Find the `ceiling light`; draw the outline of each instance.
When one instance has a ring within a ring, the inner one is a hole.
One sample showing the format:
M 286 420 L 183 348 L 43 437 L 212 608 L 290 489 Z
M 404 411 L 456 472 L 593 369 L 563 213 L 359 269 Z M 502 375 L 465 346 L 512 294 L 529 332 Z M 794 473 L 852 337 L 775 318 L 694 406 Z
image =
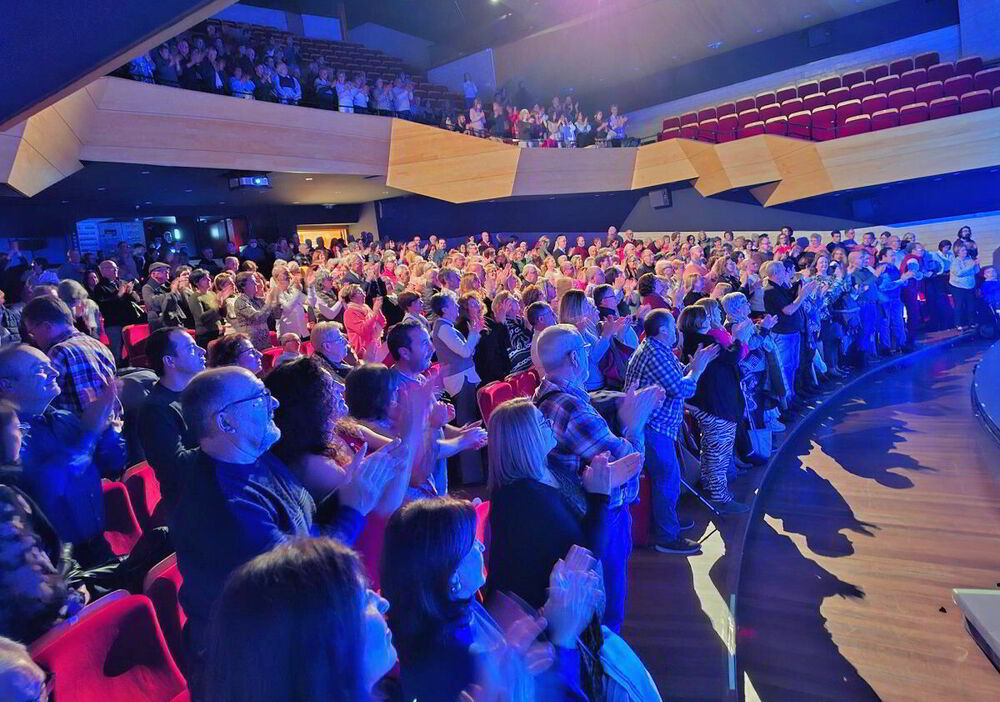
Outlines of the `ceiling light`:
M 68 204 L 69 201 L 67 200 L 61 200 L 61 204 Z
M 225 204 L 225 201 L 219 201 L 219 203 L 220 205 Z
M 808 13 L 806 13 L 801 15 L 802 19 L 810 19 L 812 16 L 812 14 Z
M 151 205 L 153 203 L 150 201 L 145 201 L 146 206 L 147 205 Z
M 716 41 L 711 43 L 710 43 L 706 46 L 711 49 L 717 49 L 722 47 L 724 42 L 720 41 Z
M 149 170 L 143 170 L 139 172 L 143 175 L 147 175 L 151 173 Z
M 99 191 L 106 191 L 107 189 L 107 187 L 105 186 L 101 186 L 96 189 Z
M 308 181 L 312 181 L 313 179 L 313 177 L 306 177 L 305 180 Z
M 192 190 L 194 189 L 189 188 L 185 189 L 185 191 L 186 193 L 190 193 L 194 191 Z

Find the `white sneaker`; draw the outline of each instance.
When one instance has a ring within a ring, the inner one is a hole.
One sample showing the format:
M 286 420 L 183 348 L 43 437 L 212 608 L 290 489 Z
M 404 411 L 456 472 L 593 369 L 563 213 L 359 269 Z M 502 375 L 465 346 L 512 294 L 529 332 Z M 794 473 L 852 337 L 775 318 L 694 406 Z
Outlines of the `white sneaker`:
M 786 431 L 786 426 L 777 419 L 771 419 L 768 427 L 772 432 L 779 433 Z

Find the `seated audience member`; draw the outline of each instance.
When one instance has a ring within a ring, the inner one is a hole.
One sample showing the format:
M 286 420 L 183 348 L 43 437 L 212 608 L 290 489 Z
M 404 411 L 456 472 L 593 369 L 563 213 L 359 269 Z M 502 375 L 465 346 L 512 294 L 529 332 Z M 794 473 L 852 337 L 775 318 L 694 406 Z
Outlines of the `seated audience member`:
M 555 315 L 550 305 L 546 302 L 540 300 L 529 304 L 525 310 L 525 318 L 532 331 L 531 351 L 532 367 L 541 374 L 541 366 L 537 350 L 537 341 L 540 334 L 544 329 L 557 323 Z
M 388 620 L 400 657 L 403 699 L 417 699 L 423 702 L 452 702 L 477 681 L 477 668 L 497 664 L 489 658 L 503 654 L 505 632 L 474 597 L 483 584 L 483 544 L 476 539 L 476 513 L 472 503 L 446 497 L 412 502 L 391 516 L 386 530 L 381 572 L 382 593 L 390 603 Z M 580 655 L 576 647 L 578 638 L 596 612 L 600 597 L 598 578 L 589 570 L 589 556 L 584 566 L 572 567 L 561 560 L 554 569 L 547 600 L 542 611 L 549 626 L 548 639 L 555 648 L 553 666 L 531 681 L 532 673 L 521 660 L 508 661 L 506 668 L 512 677 L 508 689 L 523 689 L 521 685 L 535 685 L 535 695 L 527 699 L 581 701 L 588 699 L 581 688 Z M 541 633 L 544 623 L 531 624 L 522 619 L 514 627 L 528 627 L 528 643 Z M 579 605 L 569 609 L 571 598 Z
M 182 450 L 196 448 L 197 440 L 184 421 L 180 395 L 195 375 L 205 369 L 205 351 L 198 346 L 187 331 L 178 327 L 164 327 L 152 333 L 146 343 L 147 360 L 159 379 L 151 388 L 138 413 L 139 436 L 143 451 L 159 483 L 162 498 L 154 516 L 154 523 L 162 524 L 179 497 L 184 480 L 177 458 Z
M 374 702 L 381 698 L 373 688 L 394 667 L 397 656 L 385 618 L 389 603 L 367 586 L 359 557 L 347 547 L 331 539 L 312 538 L 292 541 L 256 556 L 234 571 L 227 580 L 212 617 L 204 679 L 204 699 L 216 702 L 268 702 L 291 699 L 330 702 Z
M 8 702 L 47 702 L 49 698 L 49 677 L 33 660 L 25 645 L 0 635 L 0 698 Z
M 103 537 L 104 508 L 101 476 L 119 478 L 125 466 L 125 445 L 120 433 L 110 425 L 113 405 L 116 401 L 116 385 L 112 382 L 98 389 L 91 403 L 79 414 L 56 408 L 51 403 L 59 394 L 58 374 L 44 353 L 26 345 L 12 345 L 0 349 L 0 398 L 11 402 L 20 420 L 24 435 L 20 450 L 21 486 L 41 508 L 62 541 L 74 544 L 74 556 L 85 566 L 93 566 L 108 560 L 112 554 Z
M 298 334 L 291 332 L 287 332 L 278 337 L 279 345 L 282 349 L 282 352 L 275 361 L 275 366 L 280 365 L 289 361 L 302 357 L 301 348 L 301 340 Z
M 350 352 L 348 341 L 344 335 L 339 324 L 327 321 L 317 323 L 313 328 L 311 337 L 314 347 L 314 356 L 334 375 L 343 381 L 354 366 L 350 365 L 346 361 Z
M 257 275 L 248 271 L 244 271 L 236 275 L 235 284 L 237 292 L 233 304 L 232 328 L 234 332 L 245 334 L 249 339 L 255 349 L 262 351 L 270 347 L 268 320 L 277 314 L 279 307 L 277 299 L 279 292 L 278 286 L 271 286 L 263 300 L 258 296 L 265 292 L 259 288 Z
M 45 295 L 30 300 L 22 310 L 22 324 L 29 338 L 48 355 L 48 360 L 57 373 L 60 393 L 52 402 L 52 406 L 79 414 L 93 401 L 100 390 L 115 381 L 115 359 L 107 347 L 96 339 L 77 330 L 73 325 L 72 314 L 67 306 L 56 297 Z M 116 408 L 114 417 L 120 417 L 120 408 Z
M 698 423 L 701 436 L 700 456 L 701 484 L 714 506 L 723 514 L 746 512 L 749 506 L 734 500 L 728 486 L 727 472 L 733 455 L 737 425 L 744 415 L 745 404 L 741 388 L 739 364 L 744 343 L 736 339 L 728 348 L 720 348 L 718 355 L 708 363 L 697 382 L 695 394 L 688 402 Z M 682 335 L 681 362 L 692 363 L 697 350 L 703 346 L 712 346 L 716 344 L 715 338 L 709 335 L 711 324 L 706 307 L 694 305 L 683 308 L 677 324 Z
M 152 263 L 149 270 L 149 278 L 142 288 L 142 299 L 146 308 L 147 320 L 151 332 L 163 326 L 183 326 L 183 314 L 180 308 L 180 293 L 173 290 L 169 282 L 170 265 L 162 262 Z
M 674 353 L 678 340 L 675 321 L 668 309 L 652 310 L 644 320 L 644 339 L 629 362 L 626 374 L 626 385 L 640 388 L 655 385 L 663 389 L 665 396 L 663 404 L 652 412 L 645 429 L 645 464 L 652 486 L 652 540 L 654 549 L 663 553 L 693 554 L 700 552 L 700 543 L 681 537 L 680 532 L 694 525 L 691 520 L 679 521 L 676 508 L 680 492 L 680 469 L 676 448 L 684 413 L 684 402 L 695 395 L 698 382 L 707 365 L 719 354 L 717 345 L 698 349 L 687 367 L 680 363 Z
M 538 351 L 545 375 L 534 396 L 534 402 L 552 424 L 557 446 L 548 453 L 548 466 L 561 484 L 573 489 L 572 496 L 581 512 L 586 508 L 580 481 L 584 466 L 600 454 L 608 452 L 612 460 L 620 460 L 633 453 L 644 454 L 644 428 L 650 414 L 664 398 L 663 390 L 653 386 L 637 391 L 631 388 L 619 401 L 613 418 L 621 435 L 614 433 L 603 415 L 591 404 L 585 385 L 591 369 L 584 338 L 573 325 L 559 324 L 548 328 L 539 336 Z M 607 604 L 603 623 L 617 633 L 623 622 L 627 590 L 626 565 L 632 547 L 630 504 L 638 498 L 638 477 L 632 476 L 610 492 L 607 539 L 601 551 Z
M 57 290 L 58 296 L 72 312 L 75 328 L 85 334 L 99 340 L 103 332 L 103 320 L 98 305 L 91 299 L 86 289 L 81 283 L 71 279 L 60 280 Z
M 228 366 L 239 366 L 255 374 L 260 374 L 262 370 L 262 353 L 255 348 L 246 334 L 240 333 L 231 333 L 210 342 L 207 351 L 206 366 L 213 368 Z

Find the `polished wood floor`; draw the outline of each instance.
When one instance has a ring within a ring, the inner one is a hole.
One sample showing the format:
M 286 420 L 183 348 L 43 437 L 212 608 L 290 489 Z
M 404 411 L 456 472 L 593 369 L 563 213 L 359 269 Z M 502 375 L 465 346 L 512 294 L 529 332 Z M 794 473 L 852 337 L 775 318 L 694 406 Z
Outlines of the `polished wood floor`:
M 951 600 L 952 587 L 1000 587 L 1000 452 L 973 415 L 970 398 L 972 370 L 987 344 L 966 341 L 904 363 L 862 384 L 813 420 L 814 426 L 790 443 L 770 478 L 745 545 L 737 613 L 737 653 L 746 699 L 768 702 L 824 700 L 859 701 L 1000 700 L 1000 677 L 963 628 L 961 613 Z
M 965 631 L 949 591 L 956 586 L 991 587 L 1000 585 L 1000 452 L 977 423 L 971 411 L 969 390 L 973 367 L 986 345 L 962 340 L 954 348 L 930 350 L 895 367 L 878 370 L 808 417 L 767 471 L 755 471 L 731 483 L 738 499 L 761 501 L 753 517 L 713 518 L 689 496 L 682 497 L 680 511 L 697 522 L 688 536 L 702 541 L 703 555 L 687 558 L 636 549 L 630 560 L 630 592 L 623 635 L 650 669 L 665 700 L 761 700 L 771 702 L 826 700 L 1000 700 L 1000 678 Z

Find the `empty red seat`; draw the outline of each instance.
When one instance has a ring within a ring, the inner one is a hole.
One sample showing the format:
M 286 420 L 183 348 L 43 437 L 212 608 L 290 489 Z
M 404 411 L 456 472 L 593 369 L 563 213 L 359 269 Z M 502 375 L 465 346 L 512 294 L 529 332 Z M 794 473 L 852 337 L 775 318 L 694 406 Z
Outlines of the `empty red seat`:
M 922 68 L 907 71 L 900 75 L 900 87 L 915 87 L 927 82 L 927 70 Z
M 889 93 L 888 97 L 888 107 L 900 109 L 905 106 L 915 102 L 914 98 L 915 88 L 900 88 Z
M 973 92 L 964 94 L 960 99 L 960 112 L 965 113 L 988 109 L 992 107 L 992 99 L 990 91 L 986 90 L 978 90 Z
M 807 109 L 793 114 L 788 117 L 787 132 L 787 136 L 807 139 L 811 139 L 811 126 L 812 122 L 810 113 Z
M 755 107 L 759 109 L 766 105 L 774 104 L 776 101 L 774 92 L 759 93 L 755 98 Z
M 850 99 L 860 99 L 876 93 L 873 81 L 863 81 L 850 87 Z
M 712 143 L 716 142 L 718 130 L 718 121 L 715 119 L 710 119 L 699 122 L 697 140 Z
M 899 113 L 899 125 L 902 126 L 928 120 L 928 106 L 924 103 L 913 103 L 900 108 Z
M 959 114 L 960 110 L 960 98 L 953 96 L 948 96 L 933 100 L 928 105 L 928 115 L 929 119 L 936 119 Z
M 707 120 L 716 118 L 716 107 L 707 107 L 709 108 L 704 108 L 698 111 L 698 119 L 699 123 Z
M 692 124 L 696 124 L 698 120 L 697 113 L 695 112 L 688 112 L 690 113 L 685 113 L 680 116 L 680 122 L 681 126 Z
M 889 66 L 885 64 L 881 64 L 865 68 L 865 80 L 873 82 L 878 79 L 889 75 Z
M 788 116 L 796 112 L 802 111 L 804 108 L 804 102 L 802 98 L 796 97 L 782 102 L 780 106 L 781 115 Z
M 834 106 L 843 101 L 850 99 L 850 88 L 846 87 L 841 87 L 826 92 L 827 104 Z
M 677 138 L 680 136 L 680 128 L 670 128 L 662 131 L 658 136 L 658 141 L 662 141 L 670 139 Z
M 978 56 L 971 56 L 957 60 L 955 64 L 955 75 L 973 75 L 982 69 L 983 63 L 982 57 Z
M 270 348 L 263 351 L 261 360 L 263 371 L 266 372 L 273 368 L 279 356 L 283 353 L 283 349 L 279 347 L 277 348 Z
M 786 100 L 798 97 L 797 88 L 794 86 L 790 86 L 779 89 L 775 92 L 776 102 L 780 104 Z
M 765 133 L 765 122 L 757 121 L 740 127 L 738 131 L 738 138 L 742 138 L 759 135 Z
M 511 375 L 507 380 L 511 385 L 516 396 L 521 397 L 529 397 L 533 395 L 535 390 L 540 383 L 539 374 L 534 368 Z
M 836 107 L 836 122 L 838 126 L 842 125 L 850 118 L 862 114 L 862 106 L 860 100 L 853 99 L 839 103 Z
M 912 58 L 906 58 L 902 59 L 899 59 L 890 63 L 889 67 L 890 69 L 890 73 L 900 75 L 904 74 L 904 73 L 914 69 L 914 63 Z
M 664 119 L 662 123 L 662 130 L 665 131 L 669 129 L 678 128 L 680 127 L 680 118 L 675 116 Z
M 843 137 L 850 136 L 871 131 L 871 118 L 869 115 L 861 114 L 849 118 L 839 129 L 839 136 Z
M 146 363 L 145 350 L 145 343 L 150 334 L 149 324 L 135 324 L 126 326 L 122 329 L 123 343 L 122 354 L 124 359 L 128 361 L 130 365 L 138 367 L 144 367 Z
M 972 76 L 963 74 L 955 76 L 946 80 L 943 85 L 943 92 L 944 96 L 953 96 L 957 97 L 973 90 L 974 80 Z
M 729 114 L 718 118 L 718 127 L 717 142 L 722 143 L 735 140 L 739 124 L 737 115 L 733 114 Z
M 695 122 L 695 124 L 689 124 L 683 125 L 680 129 L 679 137 L 688 139 L 697 140 L 699 131 L 698 126 Z
M 928 103 L 943 96 L 943 84 L 938 81 L 932 81 L 920 85 L 916 87 L 914 96 L 915 102 L 924 102 Z
M 738 115 L 738 123 L 740 127 L 742 127 L 753 122 L 759 121 L 759 112 L 755 109 L 749 109 L 740 112 Z
M 161 498 L 160 485 L 151 467 L 148 462 L 143 461 L 128 469 L 125 473 L 122 481 L 126 488 L 133 511 L 140 526 L 144 530 L 158 526 L 165 526 L 164 519 L 158 515 L 157 523 L 153 524 L 153 516 Z
M 758 110 L 758 120 L 766 122 L 770 119 L 784 114 L 781 106 L 777 104 L 768 104 Z
M 303 355 L 309 356 L 313 355 L 315 349 L 312 341 L 307 340 L 307 341 L 302 342 L 300 350 Z
M 34 661 L 52 676 L 52 699 L 67 702 L 75 700 L 98 700 L 102 702 L 170 702 L 187 688 L 186 682 L 168 650 L 151 602 L 144 595 L 131 595 L 94 609 L 71 624 L 42 637 L 29 648 Z
M 823 93 L 813 93 L 802 98 L 803 110 L 811 110 L 824 105 L 828 104 L 826 95 Z
M 477 402 L 484 424 L 488 422 L 489 416 L 494 408 L 506 401 L 514 398 L 515 395 L 512 386 L 507 381 L 494 381 L 482 387 L 477 392 Z
M 887 96 L 883 94 L 877 94 L 866 97 L 861 101 L 862 107 L 862 112 L 865 114 L 872 115 L 879 111 L 887 109 L 888 105 Z
M 859 70 L 846 73 L 841 76 L 841 85 L 848 88 L 865 80 L 865 75 L 863 70 Z
M 725 103 L 720 105 L 716 109 L 716 117 L 720 118 L 727 115 L 736 115 L 735 103 Z
M 783 115 L 779 115 L 766 120 L 765 125 L 765 132 L 769 134 L 783 135 L 783 136 L 787 134 L 787 117 Z
M 183 580 L 176 562 L 176 554 L 172 554 L 148 571 L 143 584 L 143 593 L 151 601 L 168 648 L 180 670 L 186 673 L 186 662 L 183 630 L 187 617 L 179 603 L 178 594 Z
M 929 81 L 941 81 L 942 83 L 955 75 L 955 67 L 953 63 L 948 62 L 946 63 L 938 63 L 927 67 Z
M 937 64 L 939 60 L 939 55 L 935 50 L 917 55 L 914 59 L 914 68 L 927 68 L 932 65 Z
M 818 81 L 810 81 L 797 86 L 797 96 L 801 98 L 821 92 Z
M 812 139 L 818 141 L 823 141 L 835 138 L 836 134 L 834 125 L 836 117 L 836 107 L 829 105 L 814 109 L 811 114 L 812 120 Z
M 828 93 L 832 89 L 840 88 L 842 85 L 841 77 L 839 76 L 832 76 L 819 80 L 819 88 L 820 92 Z
M 977 72 L 974 77 L 974 91 L 985 90 L 992 91 L 993 88 L 1000 87 L 1000 67 L 982 70 Z
M 127 491 L 123 483 L 109 480 L 102 480 L 102 488 L 105 514 L 104 537 L 110 547 L 113 554 L 117 556 L 124 556 L 129 554 L 141 536 L 142 531 L 130 502 Z
M 751 109 L 755 109 L 756 105 L 755 98 L 741 98 L 735 102 L 735 113 L 738 114 L 741 112 Z
M 875 80 L 875 94 L 882 93 L 887 95 L 900 87 L 900 81 L 899 76 L 893 75 L 889 75 Z
M 889 128 L 894 127 L 899 125 L 899 109 L 891 108 L 893 109 L 885 109 L 877 112 L 872 115 L 871 126 L 871 131 L 876 131 Z

